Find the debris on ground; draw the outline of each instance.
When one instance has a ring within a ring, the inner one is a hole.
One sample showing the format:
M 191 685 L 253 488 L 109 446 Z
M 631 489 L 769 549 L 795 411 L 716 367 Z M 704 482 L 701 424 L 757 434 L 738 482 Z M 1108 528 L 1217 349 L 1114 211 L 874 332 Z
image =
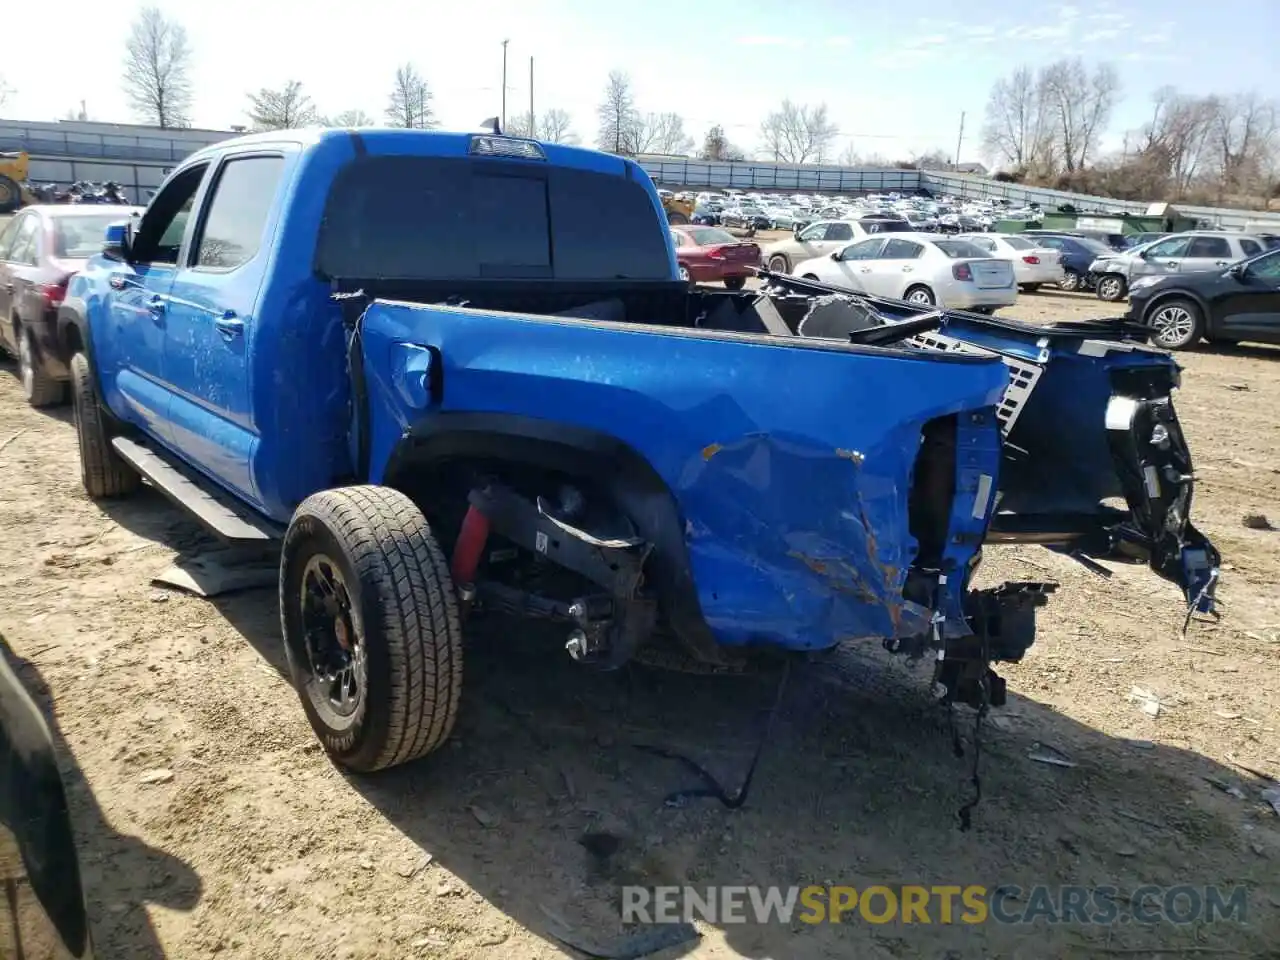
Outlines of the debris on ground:
M 152 785 L 168 783 L 174 779 L 174 772 L 169 769 L 157 769 L 143 773 L 139 778 L 139 782 L 146 785 Z
M 487 828 L 497 825 L 501 819 L 498 815 L 488 811 L 481 807 L 473 804 L 469 808 L 469 810 L 478 823 Z
M 1137 686 L 1132 686 L 1128 699 L 1138 703 L 1142 711 L 1150 716 L 1155 717 L 1159 716 L 1162 708 L 1162 703 L 1156 694 L 1144 688 Z
M 1256 530 L 1269 531 L 1276 529 L 1264 514 L 1246 514 L 1242 519 L 1242 524 L 1247 528 Z
M 1260 795 L 1263 800 L 1269 803 L 1275 813 L 1280 817 L 1280 787 L 1270 787 L 1260 791 Z
M 1228 782 L 1212 776 L 1205 775 L 1203 779 L 1212 786 L 1221 791 L 1237 799 L 1247 799 L 1246 795 L 1241 788 Z
M 1067 768 L 1076 768 L 1077 763 L 1069 759 L 1066 754 L 1051 746 L 1035 743 L 1032 749 L 1028 754 L 1028 758 L 1033 761 L 1049 765 Z

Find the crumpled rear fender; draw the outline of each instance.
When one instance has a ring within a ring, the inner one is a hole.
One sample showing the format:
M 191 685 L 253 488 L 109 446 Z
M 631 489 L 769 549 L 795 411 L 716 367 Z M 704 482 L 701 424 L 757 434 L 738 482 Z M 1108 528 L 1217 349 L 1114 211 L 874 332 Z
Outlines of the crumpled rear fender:
M 509 413 L 612 436 L 650 464 L 674 496 L 701 612 L 718 642 L 817 649 L 851 638 L 918 635 L 927 624 L 927 611 L 903 600 L 903 586 L 920 547 L 911 530 L 909 492 L 926 422 L 963 413 L 969 430 L 957 451 L 946 561 L 962 568 L 981 544 L 998 457 L 998 434 L 992 410 L 1009 380 L 1000 360 L 690 330 L 505 315 L 452 307 L 376 302 L 364 314 L 361 329 L 369 408 L 370 476 L 377 483 L 400 442 L 415 425 L 445 413 Z

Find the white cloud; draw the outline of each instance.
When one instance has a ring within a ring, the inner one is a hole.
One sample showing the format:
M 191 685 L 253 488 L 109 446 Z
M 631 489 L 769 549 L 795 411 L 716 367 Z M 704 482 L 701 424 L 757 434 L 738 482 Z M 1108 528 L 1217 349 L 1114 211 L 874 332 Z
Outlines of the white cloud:
M 1088 32 L 1083 37 L 1084 42 L 1092 42 L 1118 38 L 1122 33 L 1121 29 L 1109 27 Z
M 1164 44 L 1169 42 L 1171 38 L 1170 34 L 1163 30 L 1150 33 L 1137 35 L 1138 42 L 1143 44 L 1150 45 Z
M 931 47 L 939 46 L 948 42 L 949 37 L 939 34 L 913 38 L 905 42 L 902 46 L 904 50 L 922 50 Z
M 965 27 L 962 32 L 969 37 L 985 37 L 992 36 L 998 32 L 998 27 L 991 25 L 976 25 Z

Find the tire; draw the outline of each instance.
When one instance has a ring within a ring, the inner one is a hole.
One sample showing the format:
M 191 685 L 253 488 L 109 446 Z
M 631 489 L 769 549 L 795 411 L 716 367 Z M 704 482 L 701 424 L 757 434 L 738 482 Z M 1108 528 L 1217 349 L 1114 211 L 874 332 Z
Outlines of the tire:
M 679 265 L 678 272 L 680 279 L 691 286 L 695 284 L 688 268 L 683 265 Z
M 1152 328 L 1151 340 L 1157 345 L 1165 349 L 1174 351 L 1188 349 L 1196 345 L 1202 336 L 1204 327 L 1203 314 L 1199 306 L 1189 299 L 1176 298 L 1159 302 L 1149 310 L 1145 318 L 1146 325 Z
M 782 254 L 775 254 L 768 259 L 768 268 L 771 272 L 784 274 L 789 272 L 791 266 L 788 257 Z
M 455 594 L 446 559 L 419 508 L 404 494 L 387 487 L 355 486 L 324 491 L 308 497 L 296 510 L 282 544 L 279 585 L 282 629 L 291 677 L 310 724 L 328 755 L 339 765 L 361 773 L 381 770 L 422 757 L 442 746 L 453 728 L 462 690 L 462 633 Z M 350 700 L 333 697 L 349 690 L 327 671 L 336 668 L 354 682 Z
M 1025 293 L 1032 294 L 1036 293 L 1040 289 L 1041 285 L 1040 283 L 1029 283 L 1020 286 L 1020 291 Z
M 1082 278 L 1080 274 L 1074 270 L 1066 269 L 1062 280 L 1059 284 L 1060 289 L 1066 292 L 1075 292 L 1080 289 Z
M 0 214 L 12 213 L 18 210 L 21 205 L 21 188 L 14 180 L 7 176 L 0 175 Z
M 907 302 L 919 305 L 926 305 L 931 306 L 936 305 L 936 299 L 932 291 L 928 287 L 921 285 L 916 285 L 907 289 L 902 298 Z
M 742 277 L 730 277 L 723 280 L 724 287 L 731 291 L 738 291 L 744 288 L 746 280 Z
M 111 447 L 106 418 L 100 406 L 87 359 L 83 353 L 75 353 L 70 362 L 71 377 L 70 388 L 81 463 L 82 482 L 88 496 L 95 500 L 125 496 L 134 492 L 140 484 L 140 476 Z
M 670 211 L 668 214 L 668 220 L 671 225 L 688 225 L 690 221 L 686 215 L 678 211 Z
M 1127 294 L 1127 284 L 1124 277 L 1118 274 L 1105 274 L 1096 281 L 1095 288 L 1096 295 L 1099 299 L 1108 302 L 1117 302 L 1124 299 Z
M 64 382 L 51 378 L 36 364 L 33 338 L 29 328 L 21 327 L 18 333 L 18 366 L 24 394 L 31 407 L 41 408 L 63 403 L 66 396 L 66 386 Z

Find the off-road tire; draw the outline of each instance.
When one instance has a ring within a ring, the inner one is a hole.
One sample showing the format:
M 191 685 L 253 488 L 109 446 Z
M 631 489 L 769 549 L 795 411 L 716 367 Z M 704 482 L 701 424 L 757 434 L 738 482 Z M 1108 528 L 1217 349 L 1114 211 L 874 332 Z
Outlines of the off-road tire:
M 62 404 L 66 399 L 66 383 L 49 376 L 36 361 L 33 337 L 28 328 L 21 327 L 18 334 L 19 340 L 18 362 L 20 379 L 26 400 L 32 407 L 39 408 Z
M 125 496 L 134 492 L 140 484 L 140 475 L 120 457 L 115 452 L 111 445 L 106 416 L 101 408 L 93 382 L 87 357 L 82 353 L 77 353 L 71 358 L 70 367 L 71 375 L 70 386 L 81 464 L 82 483 L 89 497 L 95 500 Z
M 445 742 L 453 727 L 461 695 L 463 670 L 462 629 L 448 563 L 421 511 L 408 497 L 388 487 L 354 486 L 320 492 L 307 498 L 295 511 L 282 545 L 279 584 L 282 629 L 291 677 L 311 726 L 332 760 L 354 771 L 369 772 L 392 767 L 429 754 Z M 302 620 L 301 581 L 308 561 L 319 552 L 333 560 L 349 592 L 357 635 L 365 647 L 366 669 L 363 696 L 350 727 L 339 732 L 324 722 L 305 689 L 310 669 Z
M 8 176 L 0 175 L 0 214 L 8 214 L 17 211 L 21 205 L 22 201 L 21 189 L 18 183 Z

